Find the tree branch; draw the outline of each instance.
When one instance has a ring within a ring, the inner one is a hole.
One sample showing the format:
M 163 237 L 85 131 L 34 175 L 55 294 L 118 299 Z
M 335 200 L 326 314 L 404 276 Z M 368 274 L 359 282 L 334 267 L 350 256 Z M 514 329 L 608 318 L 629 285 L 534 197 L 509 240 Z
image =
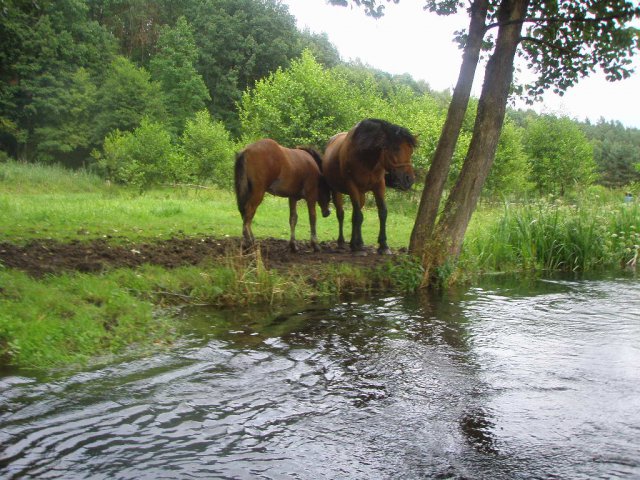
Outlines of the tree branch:
M 504 26 L 512 24 L 523 23 L 565 23 L 569 24 L 574 23 L 597 23 L 605 21 L 629 19 L 637 15 L 630 13 L 624 14 L 590 18 L 584 17 L 569 18 L 565 17 L 536 17 L 526 18 L 519 20 L 511 20 L 503 22 L 497 22 L 490 24 L 486 27 L 488 31 L 493 28 Z
M 577 56 L 583 58 L 587 57 L 583 54 L 579 54 L 574 50 L 557 45 L 550 42 L 533 37 L 525 36 L 519 38 L 521 42 L 527 41 L 548 47 L 549 49 L 557 51 L 573 57 Z

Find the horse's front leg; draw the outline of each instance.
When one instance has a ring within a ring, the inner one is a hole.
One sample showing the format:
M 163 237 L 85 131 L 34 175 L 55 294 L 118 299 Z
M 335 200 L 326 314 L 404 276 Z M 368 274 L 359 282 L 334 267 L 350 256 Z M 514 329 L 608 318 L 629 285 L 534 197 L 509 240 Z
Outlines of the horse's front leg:
M 352 231 L 350 245 L 351 251 L 355 253 L 364 253 L 364 244 L 362 236 L 362 231 L 363 215 L 362 210 L 363 204 L 362 197 L 359 193 L 355 195 L 350 195 L 353 210 L 352 215 Z
M 289 244 L 290 250 L 295 253 L 299 250 L 296 244 L 295 234 L 295 230 L 297 223 L 298 216 L 297 215 L 297 200 L 293 198 L 289 198 L 290 218 L 289 216 L 290 232 L 290 240 Z
M 373 191 L 378 212 L 379 222 L 380 227 L 379 228 L 378 245 L 379 243 L 378 253 L 382 255 L 387 254 L 391 254 L 391 251 L 387 243 L 386 230 L 387 208 L 384 196 L 385 191 L 384 186 Z
M 321 250 L 320 249 L 318 242 L 316 230 L 316 221 L 317 217 L 316 212 L 316 202 L 313 200 L 307 200 L 307 204 L 309 213 L 310 233 L 311 241 L 311 245 L 315 253 Z

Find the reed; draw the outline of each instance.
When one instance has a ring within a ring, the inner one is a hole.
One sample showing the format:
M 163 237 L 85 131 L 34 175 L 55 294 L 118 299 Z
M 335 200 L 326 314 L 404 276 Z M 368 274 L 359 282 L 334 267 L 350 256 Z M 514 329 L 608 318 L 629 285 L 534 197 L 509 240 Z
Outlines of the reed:
M 476 268 L 482 271 L 547 270 L 587 271 L 631 265 L 637 256 L 639 240 L 638 229 L 640 222 L 640 207 L 636 204 L 613 203 L 599 204 L 591 201 L 573 204 L 540 200 L 519 205 L 505 203 L 499 212 L 480 214 L 480 218 L 476 220 L 467 237 L 463 254 L 463 263 L 469 268 Z

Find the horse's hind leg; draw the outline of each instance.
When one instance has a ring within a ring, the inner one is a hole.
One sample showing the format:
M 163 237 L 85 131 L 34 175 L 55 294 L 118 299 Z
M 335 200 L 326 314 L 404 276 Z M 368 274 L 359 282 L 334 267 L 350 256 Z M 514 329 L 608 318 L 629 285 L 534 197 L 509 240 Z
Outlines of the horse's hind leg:
M 316 202 L 311 200 L 307 200 L 307 203 L 309 214 L 311 244 L 314 251 L 315 252 L 321 251 L 317 239 L 316 226 L 316 222 L 317 218 L 316 213 Z
M 245 248 L 250 247 L 254 244 L 255 240 L 251 228 L 251 224 L 253 215 L 246 214 L 243 218 L 243 229 L 242 233 L 243 239 L 243 245 Z
M 299 250 L 296 244 L 295 234 L 295 230 L 298 218 L 297 213 L 297 201 L 293 198 L 289 198 L 290 218 L 289 216 L 290 231 L 291 231 L 289 244 L 290 250 L 295 253 Z
M 257 210 L 258 205 L 260 204 L 264 196 L 264 193 L 254 192 L 248 200 L 245 206 L 243 218 L 243 245 L 246 247 L 251 247 L 255 242 L 255 238 L 252 232 L 251 224 Z
M 343 232 L 344 216 L 344 201 L 343 196 L 340 192 L 333 191 L 332 194 L 334 204 L 336 209 L 336 215 L 338 220 L 339 226 L 339 234 L 337 242 L 339 250 L 346 248 L 346 245 Z

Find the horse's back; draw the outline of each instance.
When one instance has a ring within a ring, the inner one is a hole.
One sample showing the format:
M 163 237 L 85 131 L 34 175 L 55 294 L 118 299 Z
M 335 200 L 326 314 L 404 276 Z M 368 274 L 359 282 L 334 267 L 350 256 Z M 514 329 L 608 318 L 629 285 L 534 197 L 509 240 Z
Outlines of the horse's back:
M 258 164 L 263 164 L 272 168 L 277 163 L 281 163 L 283 155 L 282 148 L 275 140 L 267 138 L 257 141 L 245 147 L 243 151 L 247 161 Z
M 301 148 L 289 149 L 283 147 L 283 152 L 286 160 L 283 166 L 282 173 L 278 183 L 278 191 L 274 192 L 276 195 L 291 196 L 295 196 L 299 198 L 305 197 L 305 192 L 309 193 L 317 188 L 318 180 L 322 172 L 320 172 L 322 160 L 318 153 L 314 154 L 309 149 Z
M 259 184 L 260 188 L 273 194 L 280 196 L 301 198 L 305 189 L 313 182 L 317 182 L 320 172 L 320 167 L 312 154 L 304 149 L 292 149 L 282 146 L 272 139 L 262 139 L 246 147 L 243 151 L 246 164 L 247 174 L 254 184 Z
M 331 161 L 332 163 L 337 158 L 340 148 L 346 137 L 348 132 L 341 132 L 331 137 L 327 143 L 325 150 L 325 155 L 324 162 Z M 332 158 L 329 161 L 328 157 Z

